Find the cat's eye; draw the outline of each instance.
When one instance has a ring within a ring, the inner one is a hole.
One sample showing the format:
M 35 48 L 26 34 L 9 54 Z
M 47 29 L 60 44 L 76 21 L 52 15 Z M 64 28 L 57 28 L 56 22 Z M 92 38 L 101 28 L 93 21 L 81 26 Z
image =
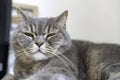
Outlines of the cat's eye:
M 25 35 L 30 37 L 34 38 L 34 35 L 31 33 L 24 33 Z
M 48 33 L 50 34 L 46 34 L 45 37 L 45 38 L 49 38 L 54 36 L 58 33 Z

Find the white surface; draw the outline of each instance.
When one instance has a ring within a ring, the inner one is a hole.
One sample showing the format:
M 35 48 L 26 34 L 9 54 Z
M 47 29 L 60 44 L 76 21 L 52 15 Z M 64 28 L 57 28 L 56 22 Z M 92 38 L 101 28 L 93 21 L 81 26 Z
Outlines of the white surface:
M 10 53 L 8 63 L 8 72 L 12 74 L 15 74 L 13 73 L 13 69 L 14 63 L 13 65 L 15 57 L 14 54 L 13 50 L 10 50 L 9 53 Z
M 77 39 L 88 40 L 98 42 L 107 42 L 120 43 L 120 4 L 120 0 L 73 0 L 75 1 L 71 0 L 13 0 L 13 2 L 15 2 L 27 4 L 34 5 L 39 7 L 39 16 L 43 17 L 45 16 L 49 17 L 52 16 L 56 16 L 60 14 L 62 12 L 67 9 L 69 10 L 69 15 L 67 25 L 67 29 L 69 33 L 72 38 Z

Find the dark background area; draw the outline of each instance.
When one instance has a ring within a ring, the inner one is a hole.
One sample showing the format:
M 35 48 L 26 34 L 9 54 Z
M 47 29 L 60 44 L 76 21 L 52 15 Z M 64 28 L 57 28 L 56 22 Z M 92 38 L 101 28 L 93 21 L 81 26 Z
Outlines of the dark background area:
M 11 20 L 10 22 L 11 18 L 10 20 L 11 16 L 11 0 L 0 0 L 0 80 L 1 80 L 1 79 L 5 74 L 7 70 L 7 66 L 8 56 L 9 40 L 9 31 Z

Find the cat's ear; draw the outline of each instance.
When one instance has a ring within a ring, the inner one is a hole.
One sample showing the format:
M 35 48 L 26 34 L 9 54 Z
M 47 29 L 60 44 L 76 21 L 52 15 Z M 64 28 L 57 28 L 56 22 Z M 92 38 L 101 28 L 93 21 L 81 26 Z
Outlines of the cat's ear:
M 28 17 L 20 8 L 16 7 L 17 14 L 18 18 L 17 16 L 18 20 L 19 21 L 25 21 L 29 19 L 29 15 Z
M 56 18 L 57 23 L 61 25 L 62 26 L 64 26 L 66 23 L 68 14 L 68 10 L 65 10 L 64 12 L 57 17 Z

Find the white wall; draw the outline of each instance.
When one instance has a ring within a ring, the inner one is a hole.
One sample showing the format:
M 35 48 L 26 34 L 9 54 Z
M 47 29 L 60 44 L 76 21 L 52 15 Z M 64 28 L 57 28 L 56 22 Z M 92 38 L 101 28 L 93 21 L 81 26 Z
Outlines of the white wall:
M 17 2 L 26 4 L 35 5 L 39 7 L 39 16 L 41 17 L 45 17 L 45 16 L 49 17 L 52 16 L 56 16 L 60 14 L 62 12 L 67 9 L 69 10 L 69 15 L 67 25 L 67 29 L 71 37 L 71 38 L 84 40 L 88 40 L 96 42 L 107 42 L 120 43 L 120 4 L 120 0 L 13 0 L 13 2 Z

